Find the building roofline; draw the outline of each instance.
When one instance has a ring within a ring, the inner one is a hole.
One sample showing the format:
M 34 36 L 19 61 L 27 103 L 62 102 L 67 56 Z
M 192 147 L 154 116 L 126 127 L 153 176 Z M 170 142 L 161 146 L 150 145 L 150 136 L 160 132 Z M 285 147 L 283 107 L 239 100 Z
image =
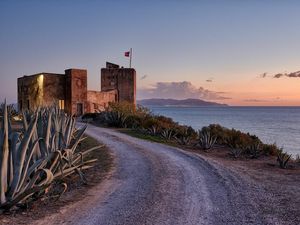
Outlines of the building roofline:
M 66 74 L 51 73 L 47 72 L 41 72 L 39 73 L 38 73 L 30 75 L 24 75 L 21 77 L 18 78 L 31 77 L 42 75 L 61 75 L 59 76 L 64 75 Z

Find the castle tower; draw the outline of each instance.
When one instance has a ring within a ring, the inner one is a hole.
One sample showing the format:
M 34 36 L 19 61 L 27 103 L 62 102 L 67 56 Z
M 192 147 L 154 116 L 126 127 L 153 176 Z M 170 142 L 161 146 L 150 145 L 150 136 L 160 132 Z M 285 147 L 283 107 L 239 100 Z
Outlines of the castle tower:
M 135 105 L 136 103 L 136 73 L 135 69 L 131 68 L 120 68 L 119 65 L 114 64 L 107 62 L 106 64 L 106 68 L 102 68 L 101 71 L 101 91 L 104 91 L 117 90 L 117 101 L 120 102 L 125 101 L 131 103 Z
M 66 80 L 66 97 L 65 108 L 66 112 L 72 115 L 80 116 L 87 112 L 87 70 L 77 69 L 67 69 L 69 70 L 65 70 Z

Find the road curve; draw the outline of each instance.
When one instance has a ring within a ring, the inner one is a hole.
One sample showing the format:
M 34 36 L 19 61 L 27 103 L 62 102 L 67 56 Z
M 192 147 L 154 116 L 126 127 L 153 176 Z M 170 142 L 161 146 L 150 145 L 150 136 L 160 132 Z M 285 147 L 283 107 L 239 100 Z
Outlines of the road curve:
M 87 198 L 75 205 L 65 209 L 58 215 L 47 218 L 48 224 L 122 225 L 142 225 L 146 224 L 165 225 L 183 225 L 206 224 L 216 225 L 227 224 L 233 225 L 252 224 L 268 224 L 263 218 L 257 204 L 257 200 L 252 193 L 263 190 L 253 190 L 253 187 L 236 174 L 195 154 L 183 151 L 179 149 L 160 144 L 134 138 L 110 129 L 101 128 L 89 125 L 86 133 L 105 144 L 110 148 L 115 158 L 115 167 L 110 177 L 97 188 L 88 194 Z

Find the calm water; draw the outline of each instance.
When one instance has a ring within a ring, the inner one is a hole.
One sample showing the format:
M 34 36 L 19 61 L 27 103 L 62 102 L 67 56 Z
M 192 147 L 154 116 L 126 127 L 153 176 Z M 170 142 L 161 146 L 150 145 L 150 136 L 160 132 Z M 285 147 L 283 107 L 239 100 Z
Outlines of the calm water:
M 181 124 L 189 125 L 196 129 L 199 129 L 210 124 L 219 124 L 228 128 L 233 128 L 256 135 L 265 143 L 276 143 L 279 147 L 283 147 L 285 151 L 287 151 L 293 155 L 300 154 L 300 107 L 159 107 L 151 106 L 150 109 L 156 114 L 164 115 L 172 118 Z

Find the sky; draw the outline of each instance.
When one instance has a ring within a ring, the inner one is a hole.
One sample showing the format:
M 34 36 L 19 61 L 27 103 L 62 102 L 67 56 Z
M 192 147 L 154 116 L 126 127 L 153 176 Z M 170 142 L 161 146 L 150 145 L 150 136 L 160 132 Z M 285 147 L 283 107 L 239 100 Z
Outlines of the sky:
M 88 89 L 93 90 L 100 90 L 100 70 L 107 60 L 128 68 L 128 58 L 124 57 L 124 52 L 133 47 L 132 65 L 137 71 L 137 99 L 152 98 L 198 98 L 233 105 L 300 106 L 300 71 L 300 35 L 300 1 L 253 0 L 249 1 L 231 0 L 188 0 L 184 1 L 176 0 L 113 0 L 107 1 L 85 0 L 0 0 L 0 97 L 16 103 L 17 95 L 17 77 L 43 72 L 63 73 L 67 68 L 83 68 L 88 70 Z

